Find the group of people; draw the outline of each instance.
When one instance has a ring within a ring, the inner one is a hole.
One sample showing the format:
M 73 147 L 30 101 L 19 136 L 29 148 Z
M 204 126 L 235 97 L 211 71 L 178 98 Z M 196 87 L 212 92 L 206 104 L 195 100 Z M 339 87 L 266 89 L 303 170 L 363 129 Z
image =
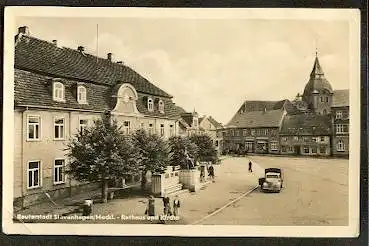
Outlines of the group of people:
M 173 210 L 170 203 L 170 198 L 168 197 L 163 197 L 163 201 L 164 209 L 163 214 L 169 216 L 173 215 L 178 217 L 180 205 L 180 200 L 178 199 L 178 195 L 176 195 L 173 201 Z M 148 204 L 145 213 L 146 214 L 149 216 L 155 216 L 155 200 L 153 196 L 151 194 L 148 200 Z

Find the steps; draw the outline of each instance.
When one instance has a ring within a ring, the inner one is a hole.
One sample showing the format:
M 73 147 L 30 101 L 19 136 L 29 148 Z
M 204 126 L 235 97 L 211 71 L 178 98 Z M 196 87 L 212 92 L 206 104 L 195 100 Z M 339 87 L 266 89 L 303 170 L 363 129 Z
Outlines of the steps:
M 183 186 L 183 184 L 179 183 L 168 187 L 164 189 L 164 193 L 166 194 L 170 194 L 180 190 L 182 190 Z

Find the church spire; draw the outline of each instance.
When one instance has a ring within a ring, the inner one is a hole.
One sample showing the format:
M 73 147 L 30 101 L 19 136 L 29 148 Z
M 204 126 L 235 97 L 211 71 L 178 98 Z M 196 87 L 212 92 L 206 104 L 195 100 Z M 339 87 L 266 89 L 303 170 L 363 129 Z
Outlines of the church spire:
M 310 75 L 310 77 L 315 78 L 320 78 L 324 76 L 324 73 L 319 62 L 318 56 L 318 52 L 316 48 L 316 55 L 314 65 L 312 71 Z

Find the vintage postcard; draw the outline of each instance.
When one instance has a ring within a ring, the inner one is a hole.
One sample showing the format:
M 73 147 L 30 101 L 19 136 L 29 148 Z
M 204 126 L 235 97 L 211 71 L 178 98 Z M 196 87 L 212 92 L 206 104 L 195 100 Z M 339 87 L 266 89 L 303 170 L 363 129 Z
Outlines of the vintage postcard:
M 360 11 L 349 9 L 194 9 L 9 7 L 5 11 L 4 110 L 3 230 L 10 234 L 220 236 L 355 237 L 359 234 L 360 126 Z

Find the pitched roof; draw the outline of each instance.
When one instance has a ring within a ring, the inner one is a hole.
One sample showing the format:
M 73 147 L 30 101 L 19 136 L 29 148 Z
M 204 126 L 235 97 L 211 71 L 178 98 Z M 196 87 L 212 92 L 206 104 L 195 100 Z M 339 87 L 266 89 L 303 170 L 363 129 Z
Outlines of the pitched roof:
M 329 135 L 331 130 L 330 118 L 329 116 L 325 116 L 313 114 L 300 114 L 296 115 L 286 115 L 283 120 L 281 129 L 280 134 L 285 135 Z
M 209 116 L 208 119 L 217 129 L 219 128 L 223 128 L 223 125 L 215 120 L 213 117 Z
M 227 125 L 227 127 L 246 128 L 270 127 L 279 127 L 281 121 L 284 115 L 285 111 L 283 110 L 277 109 L 279 110 L 260 111 L 256 111 L 241 113 L 236 113 L 236 114 Z
M 15 82 L 14 86 L 15 96 L 14 98 L 16 106 L 41 106 L 48 107 L 69 108 L 85 110 L 102 111 L 108 109 L 112 109 L 111 87 L 105 85 L 90 83 L 83 83 L 87 90 L 87 100 L 88 104 L 79 104 L 75 92 L 75 88 L 77 81 L 69 79 L 63 79 L 63 83 L 65 88 L 65 102 L 54 101 L 52 97 L 51 86 L 50 80 L 52 77 L 18 69 L 15 69 Z M 178 114 L 176 106 L 170 98 L 162 98 L 164 105 L 164 114 L 159 112 L 158 110 L 148 111 L 146 103 L 144 99 L 146 94 L 138 93 L 138 100 L 136 101 L 136 105 L 139 112 L 145 115 L 149 116 L 169 118 L 177 118 Z
M 314 62 L 313 68 L 311 72 L 310 76 L 314 77 L 318 75 L 324 75 L 324 73 L 321 66 L 320 65 L 319 60 L 317 55 Z
M 115 63 L 103 58 L 98 57 L 65 47 L 61 48 L 49 42 L 25 35 L 22 35 L 17 38 L 15 49 L 15 67 L 24 70 L 47 74 L 51 76 L 91 82 L 108 85 L 114 85 L 117 81 L 121 81 L 131 83 L 138 92 L 164 97 L 173 97 L 153 84 L 129 67 L 122 64 Z
M 349 90 L 335 90 L 333 94 L 332 101 L 332 107 L 342 107 L 349 106 Z

